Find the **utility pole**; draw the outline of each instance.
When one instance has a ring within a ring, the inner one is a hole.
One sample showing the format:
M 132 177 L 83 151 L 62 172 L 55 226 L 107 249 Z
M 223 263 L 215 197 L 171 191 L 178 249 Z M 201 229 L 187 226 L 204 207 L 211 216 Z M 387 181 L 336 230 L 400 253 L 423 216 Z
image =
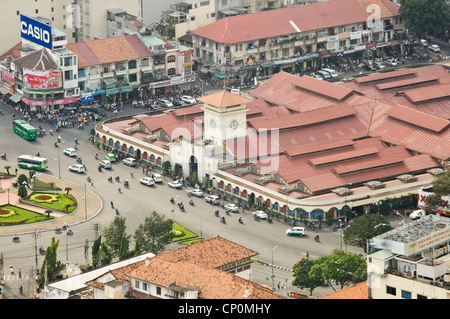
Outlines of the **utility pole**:
M 35 229 L 35 231 L 32 235 L 34 238 L 34 245 L 35 257 L 35 261 L 36 271 L 39 267 L 38 266 L 38 252 L 37 243 L 37 239 L 40 235 L 37 233 L 37 229 Z

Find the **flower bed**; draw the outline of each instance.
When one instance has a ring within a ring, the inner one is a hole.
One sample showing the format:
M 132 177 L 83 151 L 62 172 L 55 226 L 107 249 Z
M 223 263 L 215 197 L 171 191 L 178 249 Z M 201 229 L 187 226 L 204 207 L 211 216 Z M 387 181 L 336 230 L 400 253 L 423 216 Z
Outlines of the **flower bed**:
M 54 217 L 47 217 L 47 215 L 40 214 L 32 211 L 15 206 L 11 205 L 0 206 L 0 226 L 11 226 L 16 225 L 29 224 L 49 220 L 54 219 Z
M 49 193 L 35 192 L 31 194 L 31 195 L 24 199 L 24 201 L 27 201 L 33 204 L 37 204 L 53 210 L 59 211 L 65 213 L 70 213 L 74 211 L 78 205 L 76 199 L 71 194 L 59 193 Z

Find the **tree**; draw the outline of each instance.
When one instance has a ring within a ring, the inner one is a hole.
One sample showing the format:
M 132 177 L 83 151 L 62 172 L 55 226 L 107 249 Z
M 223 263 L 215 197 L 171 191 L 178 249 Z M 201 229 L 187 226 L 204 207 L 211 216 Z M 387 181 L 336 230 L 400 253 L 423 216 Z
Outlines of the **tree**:
M 46 209 L 45 212 L 48 216 L 49 219 L 50 217 L 50 213 L 51 215 L 52 211 L 51 209 Z
M 9 169 L 11 169 L 11 166 L 8 165 L 4 167 L 7 171 L 7 175 L 10 175 Z
M 61 261 L 57 260 L 57 251 L 59 244 L 59 240 L 55 242 L 55 238 L 53 236 L 51 244 L 46 250 L 45 257 L 41 269 L 39 273 L 39 277 L 37 281 L 40 288 L 42 289 L 47 282 L 52 282 L 56 280 L 58 273 L 66 267 Z
M 100 257 L 99 253 L 101 244 L 101 236 L 99 236 L 94 242 L 92 248 L 92 263 L 94 268 L 96 268 L 99 266 L 100 262 Z
M 303 258 L 297 262 L 293 267 L 293 273 L 294 279 L 292 285 L 296 286 L 302 289 L 309 289 L 311 296 L 314 289 L 324 284 L 324 280 L 321 276 L 317 277 L 313 276 L 310 272 L 311 268 L 315 265 L 316 261 Z
M 112 259 L 112 255 L 107 245 L 106 244 L 101 242 L 101 236 L 100 236 L 94 241 L 92 249 L 92 260 L 93 266 L 94 268 L 101 267 L 105 266 L 111 263 Z
M 71 189 L 72 191 L 72 188 L 71 187 L 67 187 L 65 188 L 66 194 L 67 195 L 68 195 Z
M 135 232 L 134 236 L 137 243 L 137 249 L 136 254 L 140 254 L 145 252 L 149 252 L 156 253 L 163 250 L 165 246 L 171 243 L 173 237 L 172 228 L 173 222 L 160 215 L 153 211 L 151 215 L 146 217 L 144 223 L 139 225 Z
M 25 181 L 27 183 L 28 183 L 28 179 L 26 175 L 24 174 L 20 174 L 17 179 L 17 181 L 19 185 L 23 185 Z
M 20 198 L 25 198 L 27 195 L 27 190 L 25 186 L 24 185 L 20 185 L 18 189 L 18 196 L 22 197 Z
M 449 196 L 450 194 L 450 169 L 443 175 L 438 177 L 432 182 L 433 190 L 433 194 L 427 196 L 426 203 L 427 212 L 431 212 L 441 206 L 442 206 L 442 197 Z
M 400 16 L 404 23 L 405 28 L 410 30 L 408 31 L 413 34 L 418 38 L 422 38 L 425 33 L 431 34 L 435 34 L 439 27 L 448 22 L 449 17 L 448 14 L 448 5 L 446 4 L 446 0 L 399 0 L 400 8 Z
M 330 286 L 336 291 L 335 287 L 330 283 L 334 281 L 339 284 L 341 289 L 346 285 L 350 283 L 358 283 L 367 279 L 367 266 L 365 258 L 360 254 L 348 252 L 347 253 L 340 249 L 335 249 L 331 255 L 321 257 L 315 261 L 308 274 L 314 278 L 321 278 L 329 282 Z
M 362 248 L 367 252 L 367 240 L 386 232 L 392 229 L 388 221 L 385 217 L 380 214 L 372 214 L 366 213 L 355 219 L 353 221 L 349 227 L 344 231 L 344 242 L 349 245 L 351 245 Z
M 165 161 L 163 164 L 163 168 L 162 166 L 163 171 L 168 172 L 172 171 L 171 170 L 171 165 L 170 161 Z
M 198 175 L 196 171 L 192 172 L 192 173 L 189 178 L 189 182 L 191 186 L 193 186 L 197 184 L 198 184 Z
M 105 241 L 105 243 L 110 249 L 112 256 L 119 257 L 119 252 L 124 244 L 126 244 L 126 250 L 128 250 L 129 237 L 130 239 L 131 235 L 126 235 L 126 227 L 125 223 L 127 218 L 120 216 L 116 216 L 109 226 L 103 230 L 103 234 Z M 121 242 L 125 239 L 122 238 L 125 238 L 126 242 Z
M 177 162 L 174 166 L 174 176 L 178 177 L 182 177 L 182 169 L 181 164 L 180 166 Z

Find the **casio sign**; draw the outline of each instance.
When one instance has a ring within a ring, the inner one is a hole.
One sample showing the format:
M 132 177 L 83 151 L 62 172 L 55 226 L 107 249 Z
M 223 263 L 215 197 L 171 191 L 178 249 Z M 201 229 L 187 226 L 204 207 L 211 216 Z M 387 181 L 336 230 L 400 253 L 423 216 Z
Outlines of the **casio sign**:
M 52 48 L 51 26 L 45 24 L 38 21 L 32 19 L 21 14 L 21 20 L 20 24 L 21 36 L 26 39 L 49 49 L 53 49 Z

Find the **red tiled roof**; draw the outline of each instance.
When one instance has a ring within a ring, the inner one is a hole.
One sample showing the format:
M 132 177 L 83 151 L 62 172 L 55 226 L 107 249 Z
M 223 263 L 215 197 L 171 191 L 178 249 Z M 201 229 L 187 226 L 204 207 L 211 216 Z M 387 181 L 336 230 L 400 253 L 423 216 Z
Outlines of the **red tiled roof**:
M 252 100 L 242 96 L 228 92 L 229 91 L 221 91 L 216 93 L 197 98 L 197 100 L 208 104 L 213 106 L 220 107 L 226 107 L 238 105 L 245 104 L 252 101 Z
M 354 0 L 335 0 L 323 2 L 265 11 L 225 18 L 198 29 L 191 31 L 192 34 L 223 43 L 236 43 L 260 39 L 275 37 L 282 35 L 295 34 L 301 31 L 306 31 L 326 28 L 362 22 L 366 21 L 368 16 L 364 8 Z
M 352 299 L 368 299 L 368 290 L 367 281 L 365 281 L 354 285 L 350 287 L 347 287 L 342 289 L 320 297 L 317 299 L 343 299 L 347 300 Z
M 137 34 L 132 34 L 130 35 L 126 35 L 124 36 L 126 40 L 127 40 L 137 53 L 138 54 L 140 58 L 146 58 L 152 56 L 151 52 L 141 40 Z
M 86 44 L 85 42 L 75 42 L 77 43 L 67 44 L 66 48 L 71 51 L 78 55 L 78 66 L 82 68 L 83 67 L 85 67 L 95 65 L 101 65 L 100 61 L 96 56 L 89 48 Z
M 388 116 L 401 121 L 438 133 L 443 131 L 450 125 L 450 121 L 443 119 L 430 115 L 405 107 L 399 105 L 394 107 L 385 113 Z

